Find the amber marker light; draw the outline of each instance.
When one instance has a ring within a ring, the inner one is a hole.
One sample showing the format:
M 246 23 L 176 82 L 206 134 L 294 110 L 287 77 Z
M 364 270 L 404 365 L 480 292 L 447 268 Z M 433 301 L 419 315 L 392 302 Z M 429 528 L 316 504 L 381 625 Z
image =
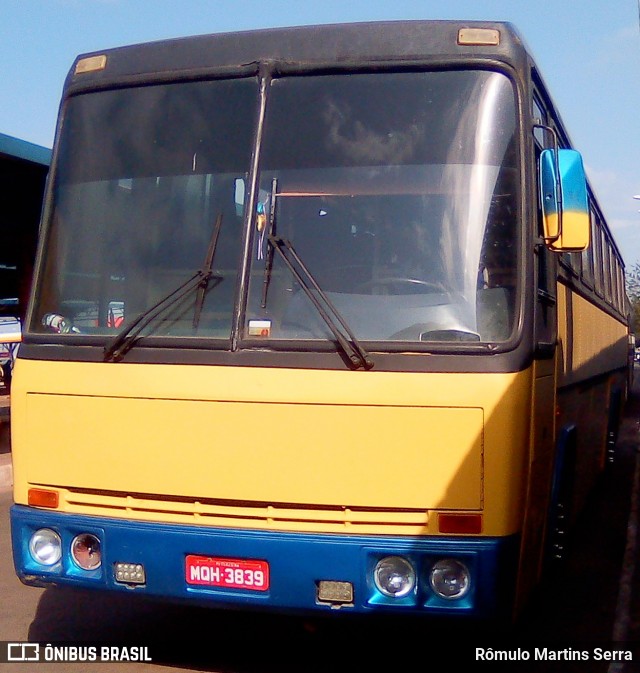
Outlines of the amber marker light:
M 28 505 L 32 506 L 48 508 L 57 508 L 59 504 L 59 492 L 51 490 L 33 488 L 28 490 Z
M 438 529 L 440 533 L 459 534 L 478 534 L 482 532 L 482 514 L 458 514 L 452 513 L 450 514 L 438 514 Z

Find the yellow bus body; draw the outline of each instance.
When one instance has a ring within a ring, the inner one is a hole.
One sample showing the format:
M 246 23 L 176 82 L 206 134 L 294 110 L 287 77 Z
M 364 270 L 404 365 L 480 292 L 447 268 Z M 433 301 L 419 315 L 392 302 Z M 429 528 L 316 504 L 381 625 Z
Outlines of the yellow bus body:
M 482 534 L 500 536 L 517 532 L 521 525 L 526 459 L 530 435 L 531 370 L 515 374 L 443 374 L 310 371 L 280 369 L 19 361 L 13 397 L 16 502 L 26 504 L 28 487 L 58 488 L 62 495 L 60 510 L 77 513 L 109 513 L 127 518 L 266 528 L 285 530 L 399 532 L 415 535 L 437 533 L 436 511 L 483 512 Z

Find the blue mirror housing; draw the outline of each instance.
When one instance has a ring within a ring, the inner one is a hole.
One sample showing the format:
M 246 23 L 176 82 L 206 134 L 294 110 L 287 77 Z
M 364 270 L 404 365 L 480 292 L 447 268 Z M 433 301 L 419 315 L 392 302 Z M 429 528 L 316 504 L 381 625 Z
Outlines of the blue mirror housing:
M 590 224 L 586 177 L 580 152 L 568 149 L 546 149 L 540 155 L 540 184 L 544 234 L 545 242 L 554 251 L 578 251 L 588 248 L 590 237 Z

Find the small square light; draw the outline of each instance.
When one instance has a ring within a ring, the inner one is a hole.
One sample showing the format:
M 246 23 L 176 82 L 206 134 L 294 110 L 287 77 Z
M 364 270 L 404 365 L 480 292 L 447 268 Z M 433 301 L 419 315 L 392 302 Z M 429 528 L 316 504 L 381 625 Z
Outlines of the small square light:
M 320 580 L 318 583 L 318 602 L 334 604 L 349 604 L 353 603 L 353 586 L 350 582 L 327 580 Z
M 138 585 L 146 583 L 146 578 L 144 566 L 140 564 L 121 562 L 116 562 L 114 566 L 114 573 L 115 581 L 122 584 L 134 584 Z

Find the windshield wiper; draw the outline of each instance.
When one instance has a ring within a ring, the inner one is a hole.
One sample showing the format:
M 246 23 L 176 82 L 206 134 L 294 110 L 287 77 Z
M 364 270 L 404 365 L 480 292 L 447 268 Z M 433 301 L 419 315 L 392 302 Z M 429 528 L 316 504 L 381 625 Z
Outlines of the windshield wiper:
M 267 295 L 272 273 L 273 261 L 273 255 L 274 245 L 267 245 L 264 275 L 263 280 L 261 308 L 266 308 L 267 304 Z M 277 192 L 277 180 L 275 177 L 272 181 L 269 216 L 268 219 L 268 225 L 264 222 L 262 226 L 268 226 L 267 235 L 268 241 L 274 235 L 275 221 L 275 212 Z
M 212 269 L 213 261 L 218 242 L 222 221 L 222 214 L 219 214 L 216 219 L 214 230 L 211 237 L 203 269 L 204 276 L 199 285 L 196 299 L 193 322 L 193 328 L 197 329 L 200 319 L 206 292 L 212 273 Z
M 194 314 L 193 325 L 195 329 L 199 322 L 206 290 L 213 275 L 212 266 L 223 217 L 219 215 L 216 221 L 205 259 L 204 267 L 196 272 L 186 281 L 139 315 L 113 338 L 104 348 L 104 362 L 117 362 L 132 348 L 137 338 L 146 327 L 169 308 L 175 305 L 195 290 L 198 289 Z M 218 283 L 223 279 L 217 276 Z
M 351 366 L 357 369 L 361 367 L 367 370 L 371 369 L 374 365 L 368 354 L 359 342 L 344 319 L 297 254 L 292 244 L 289 240 L 270 234 L 268 240 L 273 249 L 278 252 L 284 262 L 296 279 L 336 339 L 347 358 Z M 335 317 L 348 337 L 343 334 L 333 320 L 330 313 Z M 289 259 L 288 254 L 293 258 L 295 264 Z

